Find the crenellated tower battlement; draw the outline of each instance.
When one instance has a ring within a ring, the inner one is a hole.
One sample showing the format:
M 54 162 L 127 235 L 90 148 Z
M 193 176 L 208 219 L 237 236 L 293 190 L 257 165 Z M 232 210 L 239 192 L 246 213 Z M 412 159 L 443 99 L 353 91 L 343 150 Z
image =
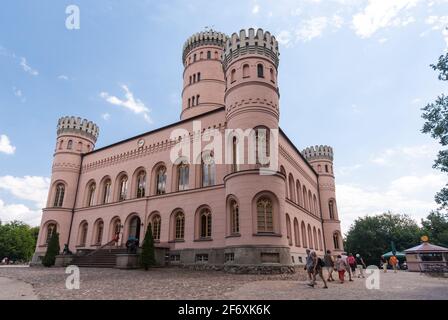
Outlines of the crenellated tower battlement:
M 182 58 L 184 66 L 186 65 L 186 59 L 189 53 L 194 49 L 198 47 L 205 46 L 218 46 L 224 48 L 226 42 L 228 38 L 227 34 L 211 30 L 209 31 L 205 31 L 197 33 L 188 38 L 184 45 L 183 50 Z
M 272 61 L 276 68 L 278 68 L 279 62 L 279 49 L 277 40 L 268 31 L 264 32 L 263 29 L 259 29 L 255 32 L 254 28 L 250 28 L 247 33 L 243 28 L 239 33 L 233 33 L 226 43 L 223 59 L 223 65 L 225 69 L 235 59 L 248 54 L 256 54 L 264 56 L 268 58 Z
M 79 134 L 86 137 L 88 139 L 92 140 L 93 143 L 95 143 L 99 135 L 99 127 L 93 122 L 86 119 L 83 119 L 79 117 L 70 116 L 66 116 L 60 118 L 58 122 L 57 129 L 57 135 L 66 134 Z
M 302 151 L 302 155 L 309 161 L 320 160 L 324 159 L 328 160 L 333 161 L 333 148 L 329 146 L 321 145 L 320 146 L 316 145 L 317 146 L 312 146 L 307 148 Z

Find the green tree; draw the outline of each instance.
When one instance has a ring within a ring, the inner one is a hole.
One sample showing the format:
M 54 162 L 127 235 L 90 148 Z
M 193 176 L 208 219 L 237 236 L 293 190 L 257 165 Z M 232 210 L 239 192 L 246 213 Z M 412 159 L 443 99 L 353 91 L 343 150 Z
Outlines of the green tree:
M 432 211 L 426 219 L 422 219 L 422 234 L 428 236 L 430 242 L 439 245 L 443 246 L 448 247 L 448 214 L 436 211 Z
M 48 244 L 47 250 L 45 255 L 42 261 L 42 264 L 47 267 L 51 267 L 55 264 L 56 254 L 57 256 L 60 252 L 59 239 L 59 233 L 55 232 L 52 235 Z
M 441 96 L 437 97 L 436 101 L 427 105 L 427 106 L 422 109 L 424 112 L 422 116 L 425 121 L 422 132 L 431 135 L 431 137 L 435 139 L 445 148 L 448 144 L 448 97 L 441 93 Z M 438 63 L 430 66 L 436 71 L 439 71 L 439 80 L 444 81 L 448 81 L 448 54 L 440 56 Z M 448 174 L 448 149 L 442 149 L 439 153 L 437 159 L 432 167 Z M 441 205 L 441 209 L 448 209 L 448 183 L 441 191 L 437 193 L 435 199 L 438 204 Z
M 377 265 L 382 254 L 392 250 L 391 243 L 394 242 L 397 251 L 401 251 L 416 245 L 419 241 L 421 232 L 416 222 L 406 215 L 394 214 L 389 212 L 381 215 L 373 216 L 369 216 L 358 218 L 350 228 L 346 235 L 345 244 L 345 248 L 348 253 L 361 254 L 367 264 L 372 264 Z
M 31 230 L 33 230 L 28 225 L 22 222 L 18 221 L 14 221 L 7 224 L 0 224 L 0 259 L 7 257 L 11 260 L 16 260 L 29 261 L 33 254 L 36 246 L 36 241 Z
M 149 267 L 155 265 L 155 254 L 154 241 L 153 237 L 151 224 L 150 224 L 147 229 L 142 247 L 141 260 L 141 264 L 144 269 L 148 271 Z

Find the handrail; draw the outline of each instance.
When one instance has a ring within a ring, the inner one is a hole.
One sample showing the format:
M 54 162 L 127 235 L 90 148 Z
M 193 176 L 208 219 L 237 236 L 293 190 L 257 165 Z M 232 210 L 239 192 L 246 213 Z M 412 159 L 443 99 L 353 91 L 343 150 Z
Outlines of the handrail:
M 115 243 L 116 242 L 115 239 L 114 239 L 100 247 L 100 248 L 95 249 L 93 252 L 91 252 L 85 256 L 90 256 L 94 254 L 100 250 L 101 250 L 110 245 Z

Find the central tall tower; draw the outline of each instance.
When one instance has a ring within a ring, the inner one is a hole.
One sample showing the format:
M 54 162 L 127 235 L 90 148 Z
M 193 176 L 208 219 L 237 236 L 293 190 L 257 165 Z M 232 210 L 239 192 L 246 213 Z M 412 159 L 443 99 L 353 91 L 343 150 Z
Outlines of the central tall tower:
M 228 37 L 222 33 L 211 30 L 194 34 L 185 43 L 183 51 L 183 62 L 184 66 L 182 100 L 182 106 L 181 121 L 198 115 L 224 106 L 224 102 L 225 82 L 221 59 L 226 41 Z

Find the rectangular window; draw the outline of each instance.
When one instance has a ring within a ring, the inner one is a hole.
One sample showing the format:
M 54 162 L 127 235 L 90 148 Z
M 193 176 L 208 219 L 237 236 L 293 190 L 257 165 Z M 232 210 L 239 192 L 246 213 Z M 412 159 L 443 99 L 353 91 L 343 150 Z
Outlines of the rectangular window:
M 198 263 L 208 263 L 208 254 L 196 254 L 195 262 L 196 261 Z
M 178 254 L 174 254 L 176 255 L 170 255 L 170 261 L 173 262 L 180 262 L 180 255 Z
M 234 262 L 234 253 L 226 253 L 225 256 L 225 262 L 227 263 Z

